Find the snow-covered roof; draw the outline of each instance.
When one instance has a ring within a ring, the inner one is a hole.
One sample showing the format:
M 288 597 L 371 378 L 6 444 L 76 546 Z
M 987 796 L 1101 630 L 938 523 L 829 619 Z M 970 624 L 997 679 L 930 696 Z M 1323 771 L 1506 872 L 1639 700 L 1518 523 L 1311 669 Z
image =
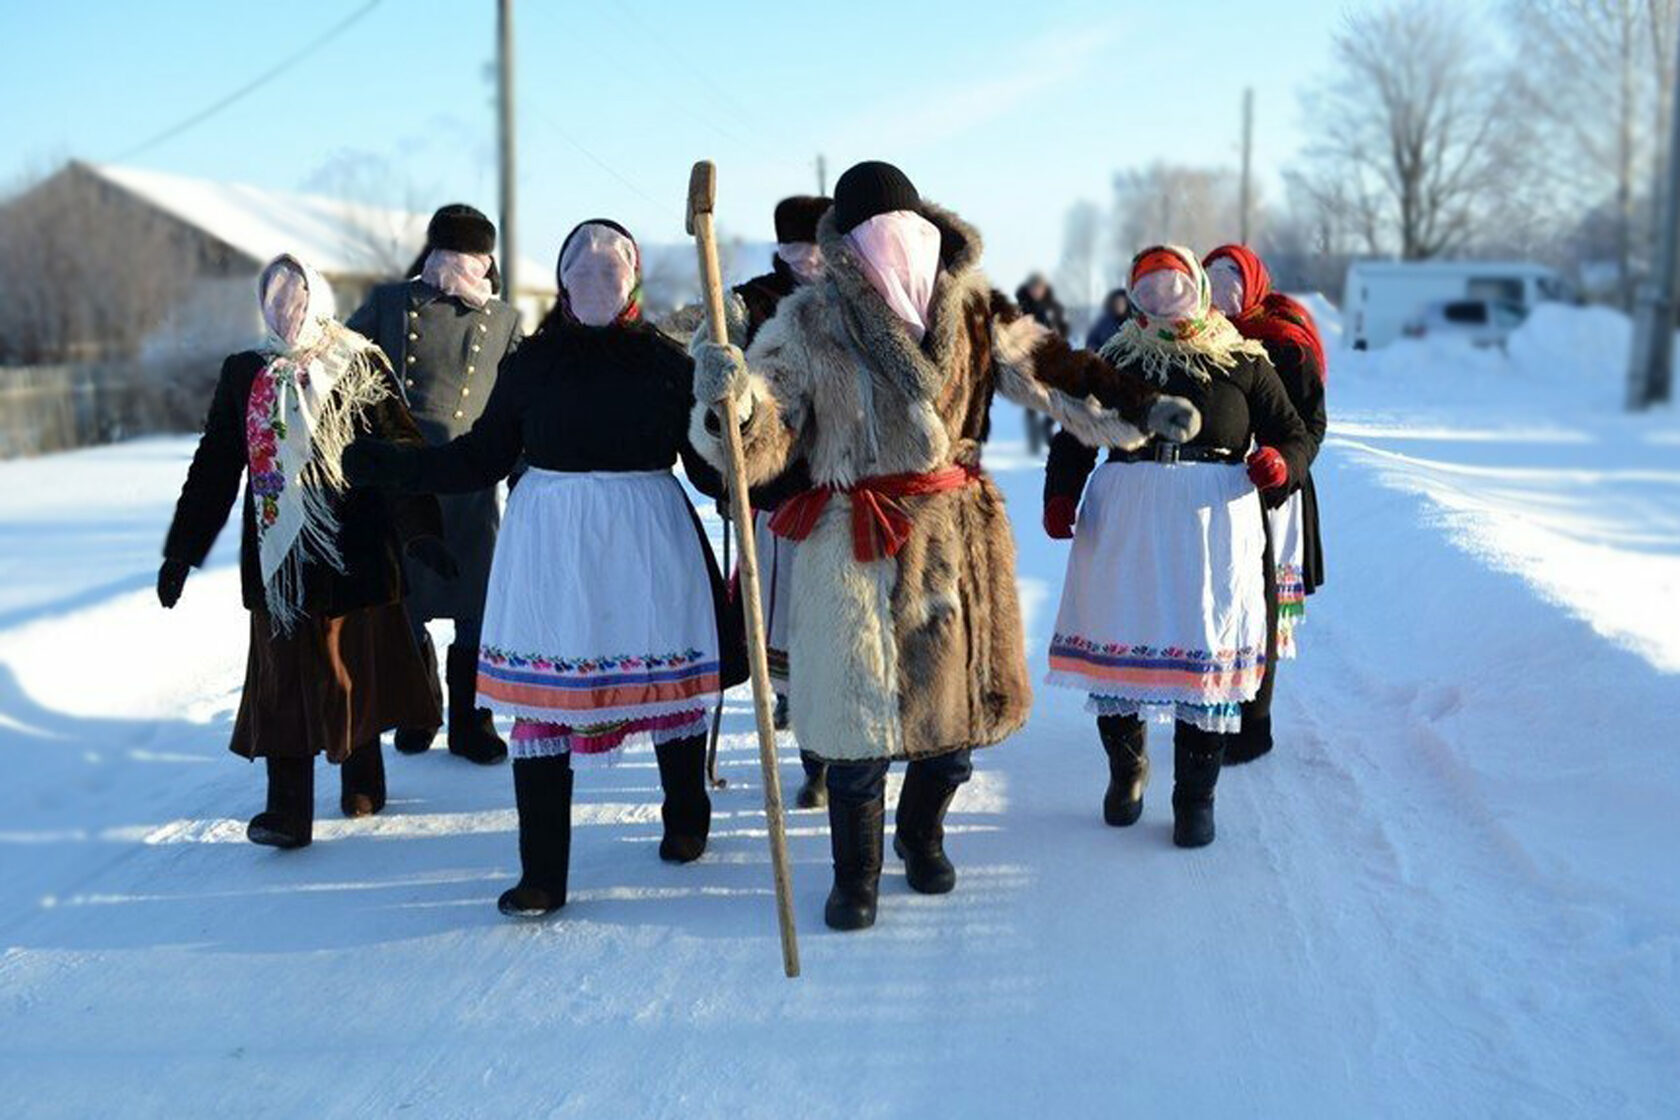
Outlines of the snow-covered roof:
M 287 192 L 106 164 L 83 164 L 88 172 L 122 189 L 260 263 L 286 251 L 303 256 L 327 276 L 382 276 L 405 266 L 423 244 L 430 215 L 361 204 L 325 196 Z M 521 255 L 519 276 L 522 291 L 553 292 L 552 270 Z

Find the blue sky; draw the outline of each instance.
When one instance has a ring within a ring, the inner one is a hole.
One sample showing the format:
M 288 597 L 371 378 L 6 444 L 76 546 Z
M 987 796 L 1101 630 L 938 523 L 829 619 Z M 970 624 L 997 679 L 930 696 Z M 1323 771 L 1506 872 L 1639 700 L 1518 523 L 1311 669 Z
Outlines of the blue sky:
M 774 200 L 815 186 L 814 156 L 827 154 L 830 178 L 859 158 L 897 161 L 924 193 L 980 225 L 994 281 L 1012 288 L 1027 269 L 1055 265 L 1066 207 L 1082 197 L 1107 205 L 1113 171 L 1157 159 L 1236 165 L 1241 89 L 1252 84 L 1257 94 L 1256 160 L 1266 192 L 1303 141 L 1297 89 L 1322 69 L 1343 0 L 1152 2 L 1097 0 L 768 2 L 644 0 L 522 0 L 518 3 L 522 256 L 549 261 L 567 229 L 584 216 L 615 216 L 646 241 L 680 241 L 687 170 L 696 157 L 719 162 L 719 225 L 732 234 L 768 240 Z M 332 169 L 374 156 L 392 202 L 425 208 L 457 198 L 496 211 L 493 99 L 494 4 L 489 0 L 385 0 L 371 15 L 283 77 L 194 129 L 129 161 L 159 170 L 293 189 L 335 181 Z M 8 107 L 0 176 L 11 185 L 70 156 L 105 162 L 231 91 L 359 7 L 360 0 L 106 2 L 59 0 L 51 5 L 0 4 L 0 37 L 7 45 L 0 97 Z

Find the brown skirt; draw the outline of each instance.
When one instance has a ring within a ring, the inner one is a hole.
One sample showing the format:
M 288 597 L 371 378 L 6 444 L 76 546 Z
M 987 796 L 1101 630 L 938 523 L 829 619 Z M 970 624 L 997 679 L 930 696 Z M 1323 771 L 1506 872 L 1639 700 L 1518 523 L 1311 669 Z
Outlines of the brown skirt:
M 323 752 L 331 762 L 342 762 L 356 747 L 374 740 L 384 731 L 398 727 L 439 727 L 442 714 L 416 645 L 401 603 L 355 611 L 339 618 L 302 618 L 289 635 L 274 635 L 267 612 L 252 611 L 247 676 L 229 749 L 246 758 L 312 757 Z

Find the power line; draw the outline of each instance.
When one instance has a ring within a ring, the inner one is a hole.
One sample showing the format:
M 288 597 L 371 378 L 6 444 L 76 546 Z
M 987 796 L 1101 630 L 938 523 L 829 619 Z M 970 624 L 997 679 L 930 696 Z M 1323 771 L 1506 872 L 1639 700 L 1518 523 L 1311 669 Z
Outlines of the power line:
M 656 206 L 663 205 L 660 200 L 654 197 L 584 145 L 539 106 L 533 106 L 527 103 L 527 108 L 541 121 L 584 156 L 622 185 L 646 201 Z
M 370 0 L 315 39 L 236 90 L 199 112 L 172 126 L 115 157 L 114 162 L 122 162 L 133 158 L 189 130 L 235 103 L 279 76 L 305 56 L 330 42 L 377 8 L 383 0 Z

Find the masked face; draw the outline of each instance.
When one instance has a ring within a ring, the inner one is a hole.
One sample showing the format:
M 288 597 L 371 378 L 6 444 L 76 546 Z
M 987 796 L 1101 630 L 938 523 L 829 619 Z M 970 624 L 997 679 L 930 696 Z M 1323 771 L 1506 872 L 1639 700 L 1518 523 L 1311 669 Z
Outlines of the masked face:
M 562 256 L 560 276 L 573 317 L 586 326 L 603 327 L 613 324 L 626 307 L 636 283 L 636 250 L 630 239 L 609 227 L 593 224 L 584 227 L 574 234 Z
M 1236 262 L 1227 257 L 1220 257 L 1208 268 L 1212 305 L 1227 316 L 1235 316 L 1243 310 L 1245 294 L 1241 271 Z
M 1149 318 L 1175 322 L 1193 317 L 1198 311 L 1199 296 L 1196 280 L 1186 273 L 1172 269 L 1158 269 L 1137 279 L 1131 288 L 1131 301 Z
M 264 288 L 262 307 L 265 322 L 270 332 L 288 348 L 297 347 L 302 341 L 309 302 L 308 282 L 302 271 L 289 262 L 283 262 L 271 270 Z
M 824 265 L 822 250 L 819 245 L 809 242 L 779 243 L 776 252 L 777 257 L 787 264 L 801 283 L 809 284 L 821 277 Z

